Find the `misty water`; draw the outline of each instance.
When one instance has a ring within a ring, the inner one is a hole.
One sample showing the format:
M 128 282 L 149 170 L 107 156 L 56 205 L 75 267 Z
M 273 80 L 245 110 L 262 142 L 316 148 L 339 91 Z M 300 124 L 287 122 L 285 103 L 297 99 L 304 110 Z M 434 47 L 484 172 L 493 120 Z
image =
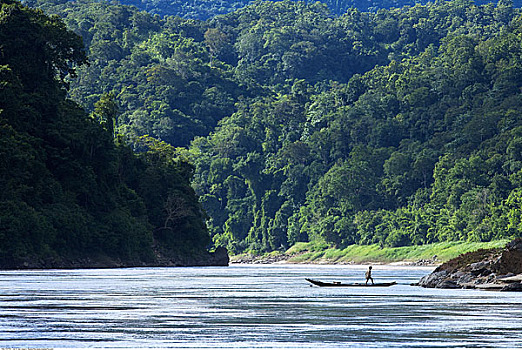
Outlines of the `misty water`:
M 304 277 L 327 281 L 362 282 L 366 266 L 298 265 L 233 265 L 228 267 L 107 269 L 79 270 L 0 271 L 0 347 L 190 347 L 229 348 L 298 347 L 302 348 L 341 347 L 522 347 L 522 293 L 493 292 L 470 290 L 437 290 L 409 286 L 433 269 L 425 268 L 374 266 L 375 282 L 397 281 L 398 285 L 386 288 L 329 288 L 311 287 Z

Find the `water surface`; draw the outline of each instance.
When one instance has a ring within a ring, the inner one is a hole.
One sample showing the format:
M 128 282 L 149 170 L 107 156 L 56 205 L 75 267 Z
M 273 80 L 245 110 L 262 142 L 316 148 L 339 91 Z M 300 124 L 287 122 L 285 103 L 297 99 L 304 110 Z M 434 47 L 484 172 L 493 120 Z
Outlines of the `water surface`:
M 363 282 L 365 266 L 279 265 L 234 265 L 229 267 L 110 269 L 78 270 L 0 271 L 0 347 L 190 347 L 229 348 L 298 347 L 303 348 L 335 347 L 522 347 L 522 293 L 509 293 L 468 290 L 437 290 L 409 286 L 432 269 L 382 266 L 374 266 L 373 276 L 376 282 L 397 281 L 398 285 L 387 288 L 326 288 L 312 287 L 303 278 L 310 277 L 326 281 Z

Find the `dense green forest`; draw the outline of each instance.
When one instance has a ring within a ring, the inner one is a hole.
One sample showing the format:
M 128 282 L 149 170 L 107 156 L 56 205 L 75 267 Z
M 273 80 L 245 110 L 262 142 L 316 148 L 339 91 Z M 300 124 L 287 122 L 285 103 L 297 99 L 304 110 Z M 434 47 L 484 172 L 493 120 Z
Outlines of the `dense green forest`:
M 162 263 L 193 262 L 195 257 L 205 256 L 210 240 L 202 210 L 190 183 L 194 168 L 180 157 L 174 147 L 149 137 L 142 137 L 132 142 L 140 144 L 141 152 L 135 155 L 124 136 L 115 134 L 114 124 L 119 108 L 113 94 L 104 94 L 94 105 L 93 112 L 89 114 L 66 96 L 69 81 L 75 74 L 77 67 L 86 65 L 88 60 L 80 37 L 67 29 L 57 16 L 50 17 L 37 10 L 30 9 L 13 0 L 2 0 L 0 14 L 0 264 L 1 268 L 137 265 Z
M 175 15 L 185 18 L 204 20 L 220 15 L 236 11 L 248 5 L 254 4 L 257 0 L 194 0 L 190 1 L 184 0 L 124 0 L 120 3 L 127 5 L 132 5 L 142 10 L 162 16 Z M 323 3 L 326 4 L 333 14 L 338 15 L 344 14 L 348 10 L 354 8 L 363 11 L 375 10 L 383 8 L 402 7 L 407 5 L 412 6 L 422 1 L 407 0 L 319 0 Z M 318 0 L 306 0 L 305 2 L 311 4 Z
M 219 15 L 230 13 L 252 4 L 260 0 L 153 0 L 121 0 L 120 3 L 127 5 L 131 5 L 153 14 L 157 14 L 161 16 L 170 16 L 175 15 L 184 18 L 206 20 Z M 320 2 L 325 4 L 334 15 L 342 15 L 352 9 L 375 12 L 381 9 L 399 8 L 406 6 L 414 6 L 417 4 L 425 4 L 429 1 L 423 0 L 319 0 Z M 474 3 L 478 5 L 490 3 L 496 1 L 484 0 L 479 0 Z M 514 7 L 521 7 L 522 0 L 513 0 Z M 304 0 L 305 3 L 312 4 L 318 0 Z
M 83 0 L 73 2 L 32 0 L 27 3 L 63 17 L 67 26 L 84 38 L 91 64 L 78 69 L 79 78 L 70 82 L 70 96 L 91 111 L 103 95 L 111 92 L 121 107 L 115 130 L 131 141 L 148 134 L 177 148 L 180 155 L 191 160 L 195 167 L 193 185 L 209 218 L 207 222 L 215 246 L 224 245 L 235 253 L 247 250 L 259 252 L 286 248 L 297 242 L 316 241 L 342 247 L 355 243 L 394 247 L 457 240 L 481 241 L 521 236 L 522 171 L 522 16 L 509 1 L 479 5 L 465 0 L 442 2 L 365 12 L 350 8 L 341 16 L 335 16 L 325 4 L 287 1 L 257 3 L 205 21 L 169 16 L 153 16 L 128 6 Z

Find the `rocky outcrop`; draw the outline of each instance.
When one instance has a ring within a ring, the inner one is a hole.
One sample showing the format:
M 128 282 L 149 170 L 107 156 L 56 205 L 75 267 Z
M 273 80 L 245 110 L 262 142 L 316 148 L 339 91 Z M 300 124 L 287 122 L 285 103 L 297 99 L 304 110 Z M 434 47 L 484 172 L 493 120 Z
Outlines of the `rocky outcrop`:
M 422 278 L 416 285 L 428 288 L 468 288 L 490 290 L 515 291 L 522 291 L 522 239 L 517 239 L 507 244 L 505 248 L 487 249 L 482 249 L 477 251 L 464 254 L 441 265 L 430 274 Z
M 228 266 L 229 264 L 229 257 L 227 249 L 223 247 L 219 247 L 212 253 L 210 253 L 210 257 L 208 261 L 207 260 L 207 265 L 214 266 Z

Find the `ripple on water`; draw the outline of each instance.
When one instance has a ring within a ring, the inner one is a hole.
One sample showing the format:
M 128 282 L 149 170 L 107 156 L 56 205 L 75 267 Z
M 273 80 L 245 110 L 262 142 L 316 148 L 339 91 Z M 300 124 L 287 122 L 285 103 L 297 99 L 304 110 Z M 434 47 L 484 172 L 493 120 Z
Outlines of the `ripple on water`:
M 0 347 L 9 347 L 239 347 L 243 348 L 280 347 L 522 347 L 522 300 L 519 293 L 486 292 L 469 290 L 435 290 L 408 286 L 427 273 L 428 269 L 377 267 L 374 272 L 375 278 L 384 281 L 396 280 L 399 284 L 389 288 L 312 288 L 303 278 L 312 277 L 327 281 L 359 282 L 366 267 L 350 266 L 304 266 L 280 265 L 275 266 L 241 266 L 202 268 L 175 268 L 76 270 L 8 271 L 0 273 L 0 283 L 7 287 L 0 295 Z

